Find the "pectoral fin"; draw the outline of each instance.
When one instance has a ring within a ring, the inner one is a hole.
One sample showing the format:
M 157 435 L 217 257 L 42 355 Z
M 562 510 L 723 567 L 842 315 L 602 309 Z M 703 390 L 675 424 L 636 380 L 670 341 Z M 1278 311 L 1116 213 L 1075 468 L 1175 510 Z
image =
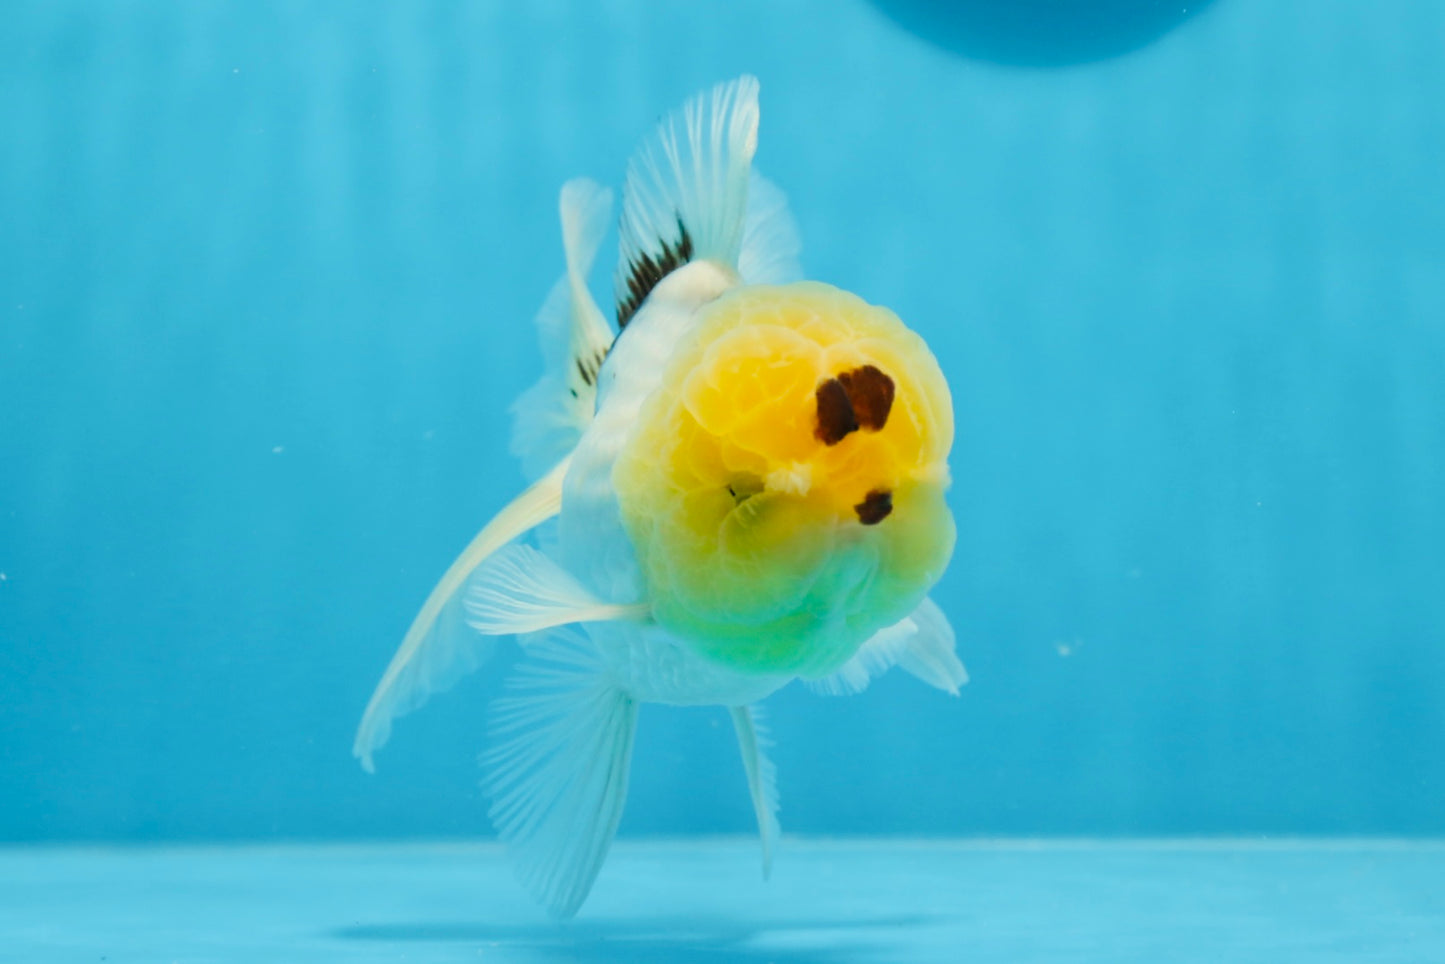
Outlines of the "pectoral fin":
M 907 672 L 931 686 L 957 696 L 961 686 L 968 682 L 968 675 L 957 655 L 955 634 L 945 614 L 931 599 L 926 598 L 909 618 L 917 625 L 917 631 L 899 656 L 898 665 Z
M 967 682 L 967 674 L 955 651 L 955 635 L 946 617 L 932 600 L 925 598 L 910 616 L 870 637 L 850 660 L 831 675 L 803 682 L 819 695 L 853 695 L 867 688 L 871 680 L 896 665 L 929 685 L 958 696 L 960 686 Z
M 647 604 L 612 604 L 600 600 L 553 560 L 537 550 L 524 545 L 510 545 L 499 551 L 478 569 L 465 602 L 469 625 L 484 635 L 526 634 L 570 623 L 644 618 L 649 610 Z
M 625 801 L 639 705 L 610 679 L 605 666 L 579 631 L 554 631 L 528 649 L 533 658 L 510 683 L 516 694 L 494 703 L 492 727 L 493 747 L 483 758 L 491 818 L 516 863 L 519 879 L 555 918 L 573 917 L 589 892 L 614 837 Z

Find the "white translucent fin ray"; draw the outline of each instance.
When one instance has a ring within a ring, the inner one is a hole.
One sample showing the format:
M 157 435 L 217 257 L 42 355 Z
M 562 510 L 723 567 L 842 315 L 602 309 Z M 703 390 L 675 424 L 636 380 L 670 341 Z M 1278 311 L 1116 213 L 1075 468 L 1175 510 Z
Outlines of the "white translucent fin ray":
M 877 632 L 864 643 L 853 657 L 831 675 L 811 680 L 805 680 L 805 685 L 812 691 L 821 695 L 834 696 L 854 695 L 865 690 L 872 680 L 897 664 L 903 651 L 917 631 L 916 625 L 910 617 Z
M 582 632 L 561 629 L 533 643 L 528 651 L 536 660 L 525 663 L 510 684 L 515 693 L 494 703 L 491 730 L 494 746 L 483 758 L 485 787 L 492 802 L 489 814 L 514 860 L 520 881 L 555 918 L 573 917 L 589 893 L 616 832 L 625 800 L 638 711 L 636 702 L 609 678 L 606 667 Z
M 544 373 L 539 381 L 524 392 L 513 405 L 511 450 L 522 462 L 524 474 L 535 478 L 574 448 L 595 413 L 597 377 L 614 335 L 587 286 L 587 278 L 611 218 L 612 192 L 587 179 L 579 178 L 565 183 L 560 194 L 559 207 L 567 272 L 552 288 L 536 320 L 544 361 Z
M 836 696 L 851 695 L 864 691 L 873 679 L 897 665 L 929 685 L 958 696 L 960 686 L 967 682 L 967 675 L 955 652 L 955 637 L 947 618 L 932 600 L 925 598 L 910 616 L 870 637 L 850 660 L 831 675 L 804 682 L 809 689 L 821 695 Z
M 746 226 L 751 162 L 756 151 L 759 116 L 757 79 L 746 75 L 689 99 L 683 107 L 667 115 L 629 161 L 620 227 L 620 255 L 615 287 L 620 323 L 625 323 L 661 278 L 688 261 L 709 260 L 737 269 Z
M 365 710 L 354 741 L 353 753 L 369 773 L 374 770 L 373 754 L 388 741 L 394 720 L 422 706 L 432 694 L 443 691 L 480 665 L 490 653 L 492 642 L 466 630 L 461 624 L 460 590 L 478 566 L 504 545 L 560 511 L 562 481 L 569 463 L 564 460 L 545 476 L 525 490 L 484 527 L 445 572 L 424 603 L 384 673 Z
M 747 777 L 749 789 L 758 824 L 762 850 L 762 868 L 764 880 L 770 876 L 774 848 L 781 831 L 777 816 L 779 805 L 777 787 L 776 768 L 765 752 L 772 744 L 763 721 L 761 709 L 754 706 L 730 707 L 731 715 Z
M 644 618 L 649 610 L 646 604 L 613 604 L 600 600 L 557 563 L 536 549 L 522 545 L 510 545 L 498 551 L 475 571 L 465 601 L 468 625 L 487 636 L 533 633 L 569 623 Z
M 925 598 L 910 617 L 919 629 L 899 657 L 898 664 L 904 670 L 927 684 L 956 696 L 968 679 L 967 673 L 956 653 L 956 640 L 954 632 L 945 614 L 930 598 Z
M 559 201 L 571 310 L 566 373 L 570 387 L 575 390 L 589 422 L 594 407 L 598 373 L 614 338 L 612 330 L 586 284 L 598 250 L 610 223 L 613 196 L 611 191 L 585 178 L 578 178 L 564 184 Z
M 539 380 L 523 392 L 511 405 L 512 425 L 509 450 L 519 459 L 524 477 L 535 478 L 576 446 L 591 415 L 570 395 L 565 375 L 565 361 L 555 365 L 548 364 Z M 570 313 L 570 292 L 566 278 L 556 282 L 538 316 L 537 323 L 542 332 L 542 343 L 566 346 L 565 323 Z
M 783 284 L 800 280 L 803 276 L 799 258 L 801 243 L 796 223 L 790 212 L 784 192 L 754 170 L 750 182 L 744 235 L 738 262 L 738 273 L 746 284 Z

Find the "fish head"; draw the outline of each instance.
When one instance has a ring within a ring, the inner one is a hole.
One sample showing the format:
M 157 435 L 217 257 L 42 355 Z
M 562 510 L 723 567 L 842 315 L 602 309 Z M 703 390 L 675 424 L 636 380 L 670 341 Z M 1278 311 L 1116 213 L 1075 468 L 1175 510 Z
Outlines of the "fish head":
M 647 399 L 614 467 L 613 479 L 625 526 L 640 561 L 655 619 L 685 644 L 712 659 L 746 671 L 824 676 L 850 658 L 869 636 L 907 616 L 942 574 L 953 549 L 955 527 L 945 500 L 953 425 L 951 394 L 928 345 L 891 312 L 824 283 L 737 287 L 703 308 L 695 325 L 669 362 L 658 389 Z

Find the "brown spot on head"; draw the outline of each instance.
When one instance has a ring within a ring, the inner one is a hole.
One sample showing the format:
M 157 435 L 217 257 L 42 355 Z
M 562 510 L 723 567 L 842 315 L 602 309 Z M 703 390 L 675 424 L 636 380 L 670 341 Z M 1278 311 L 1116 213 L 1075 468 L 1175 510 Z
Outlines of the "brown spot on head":
M 817 420 L 814 435 L 826 445 L 833 446 L 858 428 L 859 424 L 848 391 L 839 379 L 829 378 L 819 384 L 815 392 L 817 412 Z
M 845 389 L 860 427 L 875 431 L 881 430 L 886 424 L 895 397 L 895 386 L 892 378 L 873 365 L 866 365 L 846 373 L 840 374 L 837 379 Z
M 891 490 L 872 490 L 865 496 L 864 501 L 854 506 L 854 510 L 862 524 L 870 526 L 878 524 L 890 514 L 893 507 Z

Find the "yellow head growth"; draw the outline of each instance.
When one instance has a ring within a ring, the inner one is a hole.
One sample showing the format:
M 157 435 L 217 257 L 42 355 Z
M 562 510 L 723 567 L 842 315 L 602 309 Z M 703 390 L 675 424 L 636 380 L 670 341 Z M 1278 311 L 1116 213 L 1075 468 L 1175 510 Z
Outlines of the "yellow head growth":
M 926 344 L 890 312 L 826 284 L 737 288 L 704 308 L 698 324 L 670 362 L 659 389 L 647 400 L 615 466 L 614 479 L 625 526 L 638 552 L 656 620 L 709 657 L 741 669 L 819 676 L 837 669 L 874 632 L 908 615 L 942 573 L 954 545 L 954 523 L 944 501 L 953 428 L 951 401 L 944 377 Z

